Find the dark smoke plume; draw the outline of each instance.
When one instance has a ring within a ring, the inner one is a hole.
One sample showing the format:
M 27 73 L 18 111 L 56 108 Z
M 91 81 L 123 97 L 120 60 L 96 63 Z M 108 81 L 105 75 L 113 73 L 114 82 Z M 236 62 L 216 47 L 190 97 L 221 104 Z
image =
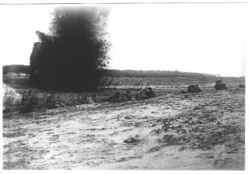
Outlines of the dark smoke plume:
M 76 91 L 88 91 L 97 89 L 99 80 L 103 73 L 103 69 L 107 66 L 109 58 L 108 53 L 110 45 L 106 38 L 107 35 L 105 31 L 106 23 L 108 15 L 108 10 L 95 7 L 61 7 L 54 10 L 54 17 L 51 23 L 50 32 L 51 30 L 51 35 L 50 35 L 37 31 L 40 42 L 35 43 L 30 60 L 30 79 L 33 84 L 44 89 Z

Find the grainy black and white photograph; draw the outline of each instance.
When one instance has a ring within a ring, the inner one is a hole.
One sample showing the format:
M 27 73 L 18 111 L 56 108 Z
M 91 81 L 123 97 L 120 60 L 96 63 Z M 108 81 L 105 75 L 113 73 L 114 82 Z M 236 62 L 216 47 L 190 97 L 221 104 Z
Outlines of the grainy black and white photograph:
M 177 1 L 130 2 L 68 3 L 13 3 L 6 1 L 0 4 L 0 55 L 2 70 L 2 125 L 1 164 L 3 170 L 176 170 L 245 171 L 245 99 L 246 85 L 245 80 L 247 1 L 209 1 Z

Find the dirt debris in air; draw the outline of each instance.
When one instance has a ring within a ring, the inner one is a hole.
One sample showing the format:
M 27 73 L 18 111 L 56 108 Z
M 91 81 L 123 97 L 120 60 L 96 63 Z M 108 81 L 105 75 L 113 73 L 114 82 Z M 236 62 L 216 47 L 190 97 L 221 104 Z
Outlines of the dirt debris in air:
M 239 90 L 235 92 L 231 90 L 221 91 L 210 90 L 196 94 L 188 94 L 166 95 L 142 101 L 119 103 L 104 103 L 79 105 L 78 107 L 50 109 L 44 112 L 30 113 L 20 114 L 20 117 L 3 117 L 3 165 L 4 169 L 121 169 L 185 169 L 204 170 L 211 169 L 215 170 L 224 169 L 244 170 L 244 165 L 245 153 L 244 118 L 245 110 L 244 91 Z

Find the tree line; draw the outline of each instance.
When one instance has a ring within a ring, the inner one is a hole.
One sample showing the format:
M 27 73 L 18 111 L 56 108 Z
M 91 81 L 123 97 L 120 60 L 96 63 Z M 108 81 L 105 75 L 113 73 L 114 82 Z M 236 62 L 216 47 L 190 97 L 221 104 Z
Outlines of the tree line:
M 106 71 L 105 75 L 109 77 L 192 77 L 199 77 L 212 76 L 216 76 L 214 75 L 206 75 L 201 73 L 191 72 L 172 71 L 164 70 L 104 70 Z
M 216 75 L 205 75 L 201 73 L 186 72 L 176 71 L 171 71 L 155 70 L 157 71 L 149 70 L 123 70 L 107 69 L 103 69 L 103 76 L 110 77 L 192 77 L 190 76 L 195 77 L 214 76 Z M 3 66 L 3 74 L 7 74 L 8 72 L 21 73 L 29 74 L 30 72 L 30 66 L 26 65 L 5 65 L 7 66 Z

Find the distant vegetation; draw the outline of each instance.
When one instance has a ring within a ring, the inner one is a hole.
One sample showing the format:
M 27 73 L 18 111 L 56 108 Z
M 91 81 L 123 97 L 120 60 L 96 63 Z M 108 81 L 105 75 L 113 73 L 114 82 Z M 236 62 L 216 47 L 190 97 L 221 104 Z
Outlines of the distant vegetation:
M 192 77 L 215 77 L 215 75 L 211 75 L 199 73 L 186 72 L 176 71 L 156 71 L 150 70 L 146 71 L 142 70 L 118 70 L 110 69 L 106 69 L 102 71 L 104 71 L 104 75 L 107 77 Z M 5 65 L 7 66 L 3 66 L 3 74 L 7 74 L 8 72 L 19 73 L 29 74 L 30 72 L 30 66 L 26 65 Z
M 188 72 L 174 71 L 155 71 L 151 70 L 147 71 L 141 70 L 118 70 L 107 69 L 103 70 L 104 77 L 115 78 L 122 78 L 120 77 L 127 78 L 167 78 L 165 77 L 171 78 L 172 82 L 175 78 L 180 78 L 191 77 L 198 80 L 204 79 L 221 79 L 225 80 L 229 79 L 234 80 L 234 78 L 237 82 L 237 79 L 245 79 L 245 77 L 216 77 L 216 75 L 212 75 L 199 73 Z M 6 74 L 10 72 L 16 73 L 20 73 L 29 74 L 30 68 L 28 65 L 5 65 L 7 66 L 3 66 L 3 74 Z
M 201 73 L 184 72 L 178 71 L 163 71 L 159 70 L 155 71 L 151 70 L 146 71 L 140 70 L 106 70 L 105 76 L 112 77 L 190 77 L 190 76 L 194 77 L 194 76 L 198 77 L 209 76 L 216 76 L 214 75 L 205 75 Z
M 7 66 L 3 66 L 3 74 L 6 74 L 10 72 L 19 73 L 29 74 L 30 69 L 28 65 L 5 65 Z

